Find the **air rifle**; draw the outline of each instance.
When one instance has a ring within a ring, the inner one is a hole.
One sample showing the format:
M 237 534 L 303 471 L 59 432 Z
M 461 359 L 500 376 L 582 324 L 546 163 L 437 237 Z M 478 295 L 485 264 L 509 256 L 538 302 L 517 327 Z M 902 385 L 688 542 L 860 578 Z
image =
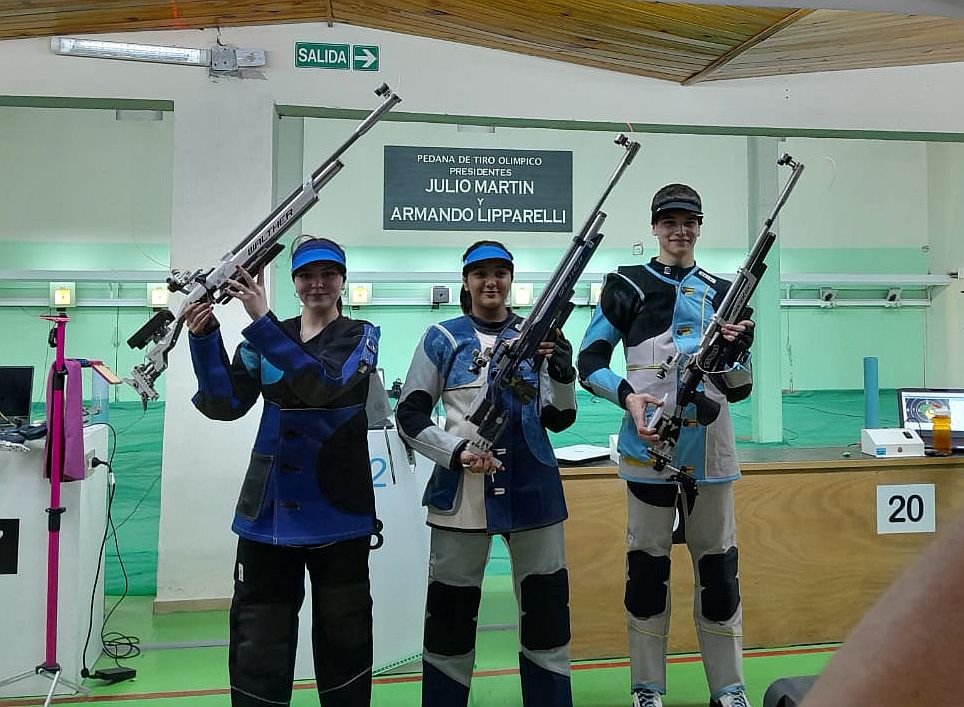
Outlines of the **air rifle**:
M 169 353 L 176 344 L 184 325 L 184 311 L 187 306 L 200 301 L 212 301 L 221 305 L 232 298 L 224 289 L 229 279 L 234 278 L 240 267 L 251 273 L 259 272 L 285 249 L 279 239 L 319 200 L 319 193 L 344 166 L 341 156 L 393 108 L 402 99 L 384 83 L 374 92 L 384 101 L 362 121 L 353 132 L 309 177 L 305 182 L 290 194 L 251 232 L 213 268 L 194 270 L 174 270 L 166 282 L 171 292 L 182 292 L 185 296 L 174 313 L 168 309 L 161 309 L 127 341 L 131 348 L 142 349 L 150 343 L 155 343 L 146 354 L 144 363 L 135 366 L 129 378 L 123 379 L 138 392 L 146 409 L 148 402 L 159 397 L 154 387 L 155 381 L 167 367 Z
M 500 436 L 508 421 L 508 412 L 503 401 L 503 392 L 508 391 L 524 403 L 534 399 L 538 389 L 522 379 L 521 368 L 524 361 L 531 361 L 538 370 L 537 352 L 541 342 L 553 339 L 571 314 L 574 305 L 571 301 L 576 284 L 604 236 L 600 230 L 607 216 L 602 210 L 603 204 L 639 151 L 640 144 L 620 134 L 614 142 L 626 150 L 582 228 L 578 232 L 535 303 L 529 316 L 514 326 L 519 335 L 510 340 L 500 336 L 493 347 L 476 353 L 469 370 L 476 374 L 488 365 L 487 379 L 465 417 L 473 425 L 474 433 L 469 436 L 468 450 L 477 453 L 489 451 Z

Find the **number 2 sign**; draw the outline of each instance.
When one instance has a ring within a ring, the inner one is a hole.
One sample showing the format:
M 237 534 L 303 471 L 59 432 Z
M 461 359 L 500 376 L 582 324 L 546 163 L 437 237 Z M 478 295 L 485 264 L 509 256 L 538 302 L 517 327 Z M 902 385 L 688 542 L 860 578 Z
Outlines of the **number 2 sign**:
M 935 484 L 908 484 L 904 485 L 877 485 L 877 534 L 918 533 L 932 533 L 936 531 Z

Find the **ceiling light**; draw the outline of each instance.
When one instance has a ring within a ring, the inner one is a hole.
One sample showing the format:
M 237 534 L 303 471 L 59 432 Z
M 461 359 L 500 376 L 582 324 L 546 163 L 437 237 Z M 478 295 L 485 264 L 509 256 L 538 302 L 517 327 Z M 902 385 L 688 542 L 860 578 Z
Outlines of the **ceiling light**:
M 466 133 L 493 134 L 496 132 L 496 126 L 492 125 L 477 125 L 457 124 L 456 127 L 457 132 Z
M 142 44 L 67 37 L 53 37 L 50 41 L 50 51 L 61 55 L 124 60 L 209 67 L 212 73 L 236 72 L 242 68 L 265 66 L 265 51 L 260 49 L 247 49 L 226 45 L 217 45 L 210 49 Z
M 64 37 L 53 37 L 50 41 L 50 49 L 56 54 L 87 57 L 202 66 L 209 66 L 211 62 L 210 51 L 205 49 L 164 46 Z
M 120 121 L 163 121 L 163 112 L 159 110 L 123 109 L 115 109 L 115 120 Z

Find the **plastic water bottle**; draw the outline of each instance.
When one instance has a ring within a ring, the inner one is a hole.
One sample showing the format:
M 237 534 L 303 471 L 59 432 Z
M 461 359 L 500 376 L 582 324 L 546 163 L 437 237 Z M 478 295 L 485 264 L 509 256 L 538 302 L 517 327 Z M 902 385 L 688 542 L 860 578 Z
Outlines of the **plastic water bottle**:
M 91 401 L 92 411 L 90 417 L 90 423 L 107 423 L 109 419 L 109 402 L 110 387 L 107 381 L 102 378 L 98 373 L 92 371 L 91 376 Z

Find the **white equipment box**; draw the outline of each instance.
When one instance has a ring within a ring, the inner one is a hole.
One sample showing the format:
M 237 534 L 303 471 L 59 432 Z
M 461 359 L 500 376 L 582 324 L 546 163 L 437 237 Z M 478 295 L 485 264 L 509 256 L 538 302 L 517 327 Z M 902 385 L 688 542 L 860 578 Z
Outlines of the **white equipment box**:
M 890 429 L 861 429 L 861 452 L 865 454 L 879 458 L 904 457 L 915 457 L 924 456 L 925 452 L 924 443 L 915 430 L 904 428 L 894 428 Z

